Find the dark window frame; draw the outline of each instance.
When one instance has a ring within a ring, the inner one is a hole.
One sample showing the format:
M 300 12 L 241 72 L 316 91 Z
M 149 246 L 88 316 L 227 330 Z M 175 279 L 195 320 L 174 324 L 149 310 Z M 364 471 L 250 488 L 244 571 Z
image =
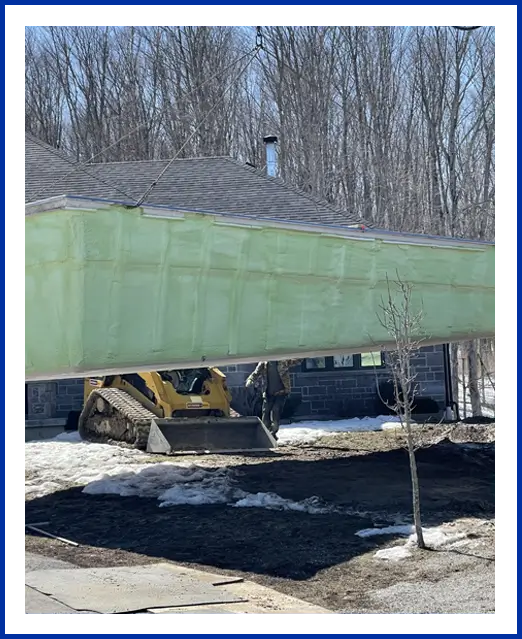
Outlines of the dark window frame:
M 325 357 L 325 368 L 315 367 L 311 368 L 307 366 L 307 359 L 314 359 L 312 358 L 305 358 L 301 365 L 301 371 L 305 373 L 309 373 L 345 371 L 367 371 L 375 369 L 378 370 L 386 369 L 385 353 L 381 351 L 381 358 L 382 364 L 377 366 L 363 366 L 362 363 L 361 353 L 353 354 L 353 366 L 348 366 L 342 367 L 334 366 L 334 356 Z

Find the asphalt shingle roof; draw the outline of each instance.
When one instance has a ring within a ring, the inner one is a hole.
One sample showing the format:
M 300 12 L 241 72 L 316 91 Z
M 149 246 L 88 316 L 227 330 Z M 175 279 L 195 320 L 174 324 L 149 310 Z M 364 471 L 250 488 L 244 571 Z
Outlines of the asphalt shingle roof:
M 337 210 L 327 203 L 307 195 L 275 178 L 269 177 L 257 170 L 228 157 L 209 157 L 178 159 L 168 166 L 168 160 L 139 161 L 91 164 L 84 168 L 75 170 L 76 163 L 70 160 L 60 151 L 56 150 L 30 135 L 26 135 L 26 203 L 58 195 L 81 195 L 129 203 L 137 202 L 167 166 L 167 170 L 142 204 L 250 216 L 300 222 L 331 224 L 346 226 L 363 223 L 357 216 Z
M 55 196 L 66 195 L 79 195 L 117 200 L 130 199 L 119 189 L 114 187 L 105 179 L 100 180 L 95 171 L 89 167 L 80 170 L 76 161 L 70 159 L 61 151 L 52 147 L 26 132 L 25 141 L 25 202 L 32 202 Z

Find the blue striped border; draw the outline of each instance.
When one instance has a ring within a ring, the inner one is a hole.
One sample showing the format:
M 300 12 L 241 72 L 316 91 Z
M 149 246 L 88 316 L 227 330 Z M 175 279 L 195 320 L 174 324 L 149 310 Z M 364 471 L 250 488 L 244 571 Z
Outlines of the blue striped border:
M 512 510 L 511 506 L 512 432 L 512 325 L 511 317 L 512 307 L 512 161 L 512 120 L 513 94 L 512 33 L 511 28 L 497 26 L 497 146 L 496 150 L 497 170 L 497 370 L 497 562 L 497 615 L 513 615 L 512 558 Z

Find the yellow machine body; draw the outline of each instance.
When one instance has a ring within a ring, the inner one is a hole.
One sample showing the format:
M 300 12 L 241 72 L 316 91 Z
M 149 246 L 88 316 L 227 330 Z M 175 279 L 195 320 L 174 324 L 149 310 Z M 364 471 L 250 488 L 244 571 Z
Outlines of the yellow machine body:
M 78 421 L 78 430 L 84 440 L 95 442 L 123 442 L 152 453 L 225 452 L 265 450 L 276 447 L 276 441 L 258 417 L 230 416 L 231 395 L 227 387 L 225 375 L 217 368 L 194 369 L 146 372 L 84 379 L 84 406 Z
M 230 417 L 231 395 L 227 388 L 225 375 L 218 368 L 196 369 L 201 377 L 193 384 L 194 379 L 198 374 L 194 371 L 142 372 L 141 373 L 84 379 L 84 404 L 92 391 L 99 388 L 112 388 L 124 391 L 159 418 L 209 416 Z

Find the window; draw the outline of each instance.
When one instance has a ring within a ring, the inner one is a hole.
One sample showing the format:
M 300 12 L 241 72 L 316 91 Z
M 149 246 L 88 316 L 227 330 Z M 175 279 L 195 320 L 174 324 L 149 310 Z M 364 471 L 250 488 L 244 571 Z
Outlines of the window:
M 377 351 L 378 352 L 370 352 L 361 354 L 361 368 L 370 367 L 379 367 L 383 366 L 383 358 L 381 352 Z
M 323 358 L 311 358 L 305 359 L 305 366 L 306 370 L 311 370 L 326 369 L 326 358 L 322 357 Z
M 333 368 L 353 368 L 354 364 L 354 354 L 346 355 L 333 356 Z
M 303 366 L 303 371 L 323 371 L 346 370 L 369 370 L 373 368 L 384 368 L 385 365 L 383 353 L 378 351 L 360 354 L 340 355 L 329 357 L 311 358 L 305 359 Z

